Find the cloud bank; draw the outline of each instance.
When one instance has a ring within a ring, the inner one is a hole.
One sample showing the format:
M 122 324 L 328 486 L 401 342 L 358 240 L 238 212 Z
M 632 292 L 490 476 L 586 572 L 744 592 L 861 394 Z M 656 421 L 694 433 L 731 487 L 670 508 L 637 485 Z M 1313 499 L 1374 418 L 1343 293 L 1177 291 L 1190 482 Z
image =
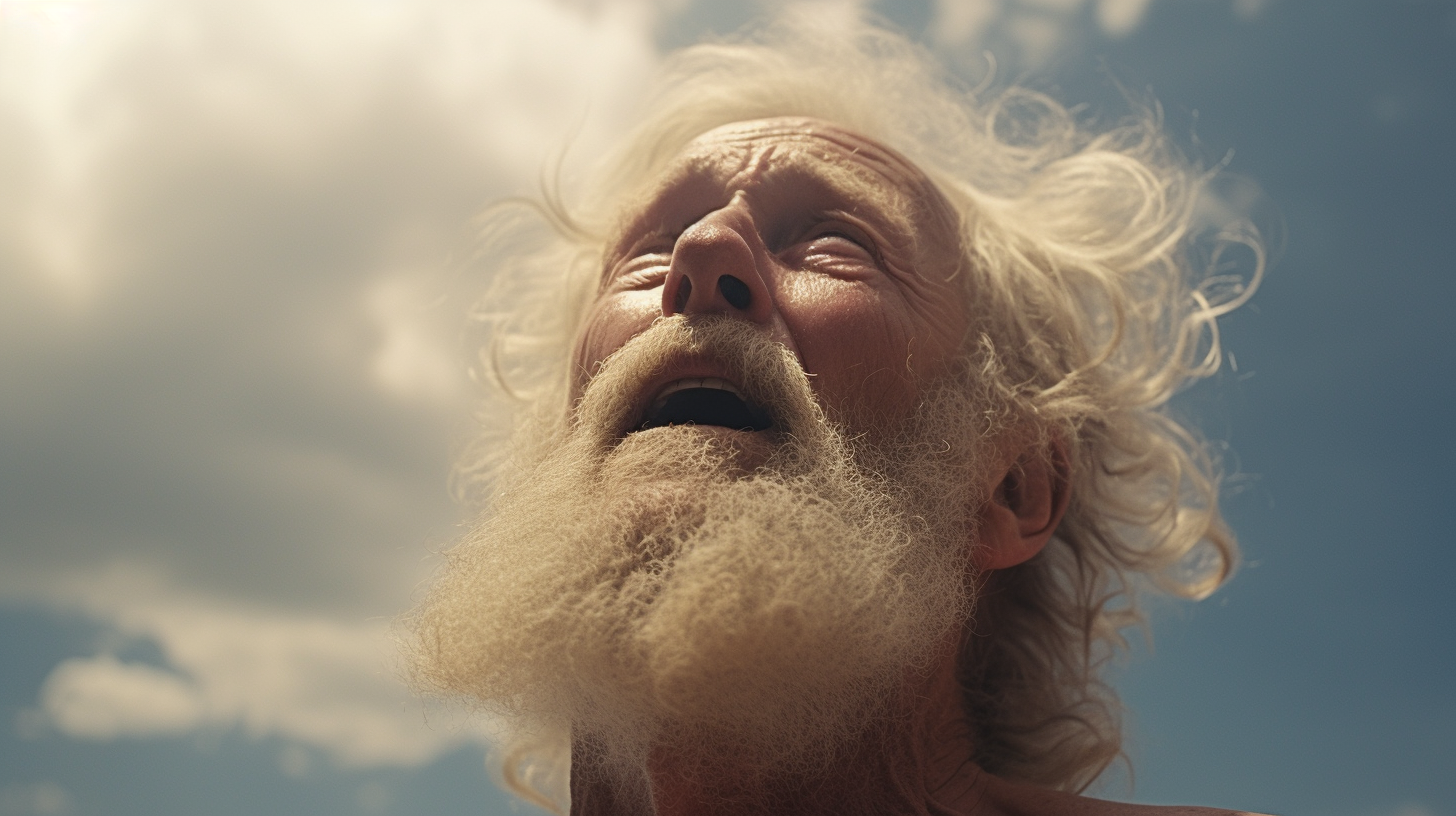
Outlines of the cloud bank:
M 98 580 L 79 582 L 58 592 L 74 609 L 111 623 L 122 642 L 140 640 L 156 645 L 164 659 L 162 664 L 119 659 L 113 650 L 62 662 L 49 674 L 39 693 L 38 709 L 27 714 L 29 728 L 49 728 L 73 738 L 91 741 L 183 735 L 195 731 L 238 730 L 252 738 L 275 738 L 324 751 L 340 767 L 419 766 L 465 743 L 490 744 L 490 723 L 415 697 L 400 683 L 388 623 L 381 620 L 345 624 L 319 616 L 292 615 L 270 610 L 227 606 L 212 598 L 189 596 L 144 574 L 117 572 Z
M 106 650 L 64 661 L 47 676 L 28 722 L 78 739 L 104 741 L 227 729 L 319 748 L 343 766 L 419 765 L 458 745 L 483 741 L 484 725 L 461 725 L 444 712 L 427 713 L 395 678 L 387 620 L 405 608 L 459 521 L 445 488 L 451 450 L 467 432 L 469 403 L 458 317 L 480 283 L 458 261 L 471 251 L 470 218 L 487 201 L 535 187 L 539 166 L 594 105 L 620 110 L 655 62 L 649 6 L 620 3 L 596 9 L 524 0 L 334 3 L 142 1 L 124 3 L 0 1 L 0 381 L 0 535 L 5 543 L 0 600 L 84 612 L 124 636 L 156 644 L 162 664 L 131 661 Z M 576 140 L 587 152 L 620 125 L 598 114 Z M 58 797 L 29 788 L 15 793 L 33 811 Z
M 477 285 L 451 259 L 469 254 L 471 215 L 493 197 L 532 190 L 540 164 L 593 103 L 619 106 L 656 59 L 648 30 L 630 4 L 592 12 L 539 2 L 212 3 L 208 2 L 31 3 L 6 1 L 0 25 L 0 323 L 0 374 L 10 386 L 0 394 L 0 488 L 9 584 L 117 563 L 163 566 L 185 586 L 297 608 L 376 613 L 399 606 L 429 549 L 451 538 L 456 516 L 443 487 L 449 452 L 465 426 L 464 359 L 449 290 Z
M 666 22 L 708 13 L 705 2 L 494 0 L 227 3 L 214 0 L 0 0 L 0 383 L 0 535 L 4 542 L 0 600 L 82 611 L 127 637 L 154 642 L 166 660 L 140 663 L 104 649 L 60 663 L 38 691 L 31 723 L 88 741 L 172 736 L 225 728 L 321 749 L 342 766 L 422 764 L 455 746 L 485 740 L 487 728 L 427 713 L 394 678 L 386 620 L 406 607 L 460 521 L 444 487 L 452 451 L 468 434 L 471 392 L 458 327 L 471 295 L 484 285 L 469 270 L 471 216 L 493 198 L 535 191 L 540 166 L 574 130 L 573 156 L 589 157 L 620 129 L 660 54 L 656 40 Z M 1107 36 L 1125 36 L 1143 23 L 1151 0 L 935 0 L 927 40 L 969 65 L 987 46 L 1033 68 L 1096 25 Z M 31 810 L 70 807 L 63 791 L 37 787 L 5 793 Z M 1264 2 L 1235 0 L 1239 15 L 1257 16 Z

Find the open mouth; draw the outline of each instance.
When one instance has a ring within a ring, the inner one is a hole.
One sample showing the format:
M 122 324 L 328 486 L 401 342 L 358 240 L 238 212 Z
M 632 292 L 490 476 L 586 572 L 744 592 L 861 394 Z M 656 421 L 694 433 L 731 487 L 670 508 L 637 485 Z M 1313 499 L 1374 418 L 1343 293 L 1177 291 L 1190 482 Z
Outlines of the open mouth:
M 672 425 L 703 425 L 718 426 L 741 431 L 763 431 L 772 427 L 772 421 L 767 411 L 747 401 L 733 384 L 721 378 L 684 378 L 670 383 L 659 392 L 636 431 Z

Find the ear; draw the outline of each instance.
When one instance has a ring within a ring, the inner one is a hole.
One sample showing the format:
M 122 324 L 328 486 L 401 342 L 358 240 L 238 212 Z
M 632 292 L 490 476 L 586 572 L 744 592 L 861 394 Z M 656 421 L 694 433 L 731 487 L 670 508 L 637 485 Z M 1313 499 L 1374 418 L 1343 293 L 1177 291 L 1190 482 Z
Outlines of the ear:
M 1023 449 L 1010 458 L 1011 464 L 1003 471 L 981 513 L 978 544 L 972 560 L 979 571 L 1002 569 L 1021 564 L 1036 555 L 1048 542 L 1066 511 L 1070 490 L 1070 468 L 1064 443 L 1055 438 L 1045 449 L 1034 447 Z

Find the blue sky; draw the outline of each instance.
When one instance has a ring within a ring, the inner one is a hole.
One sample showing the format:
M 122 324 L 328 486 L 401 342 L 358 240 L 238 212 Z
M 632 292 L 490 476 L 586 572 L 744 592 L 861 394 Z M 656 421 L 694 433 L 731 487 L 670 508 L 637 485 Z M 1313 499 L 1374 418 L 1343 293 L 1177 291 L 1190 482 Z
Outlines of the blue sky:
M 581 154 L 607 143 L 663 50 L 739 26 L 760 7 L 697 0 L 240 3 L 199 0 L 0 1 L 0 814 L 524 813 L 491 787 L 482 760 L 490 725 L 414 698 L 396 681 L 387 632 L 455 534 L 460 517 L 445 488 L 450 461 L 471 427 L 460 317 L 479 285 L 466 266 L 471 215 L 494 197 L 532 191 L 542 159 L 582 120 Z M 1179 144 L 1212 164 L 1232 152 L 1230 200 L 1250 208 L 1275 237 L 1276 261 L 1253 303 L 1222 322 L 1229 365 L 1178 403 L 1221 445 L 1232 477 L 1226 507 L 1246 549 L 1245 569 L 1208 602 L 1161 607 L 1152 651 L 1140 646 L 1114 674 L 1128 704 L 1135 785 L 1111 778 L 1102 792 L 1115 798 L 1327 816 L 1456 816 L 1456 536 L 1446 518 L 1453 479 L 1456 270 L 1456 3 L 1451 0 L 884 0 L 869 7 L 927 42 L 973 80 L 994 53 L 1001 72 L 1095 109 L 1116 110 L 1116 84 L 1158 98 Z

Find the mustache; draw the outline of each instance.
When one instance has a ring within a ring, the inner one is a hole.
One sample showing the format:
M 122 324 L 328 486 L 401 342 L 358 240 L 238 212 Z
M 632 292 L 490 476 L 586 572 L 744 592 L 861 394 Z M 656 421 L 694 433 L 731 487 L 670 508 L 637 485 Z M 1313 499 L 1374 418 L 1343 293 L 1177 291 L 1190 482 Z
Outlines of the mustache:
M 739 319 L 715 315 L 675 316 L 657 319 L 648 329 L 630 340 L 603 362 L 572 410 L 572 432 L 589 436 L 598 448 L 612 448 L 629 434 L 643 428 L 661 389 L 685 377 L 716 380 L 731 386 L 751 412 L 763 412 L 767 418 L 765 432 L 784 439 L 825 422 L 824 413 L 814 395 L 808 377 L 791 351 L 766 337 L 756 326 Z
M 655 746 L 771 775 L 786 767 L 814 767 L 831 760 L 870 725 L 894 716 L 907 671 L 930 666 L 937 649 L 968 619 L 975 594 L 966 556 L 974 542 L 965 511 L 964 473 L 977 467 L 978 434 L 952 431 L 973 428 L 974 405 L 956 399 L 925 405 L 926 433 L 886 448 L 855 439 L 827 420 L 800 362 L 753 324 L 733 318 L 680 316 L 657 321 L 604 362 L 575 405 L 524 428 L 523 461 L 469 536 L 447 556 L 447 571 L 412 619 L 413 674 L 418 684 L 462 693 L 527 725 L 564 726 L 589 755 L 581 756 L 583 778 L 634 780 Z M 746 439 L 687 427 L 640 429 L 642 416 L 673 381 L 720 377 L 773 415 L 773 427 Z M 770 435 L 780 438 L 766 456 L 757 456 Z

